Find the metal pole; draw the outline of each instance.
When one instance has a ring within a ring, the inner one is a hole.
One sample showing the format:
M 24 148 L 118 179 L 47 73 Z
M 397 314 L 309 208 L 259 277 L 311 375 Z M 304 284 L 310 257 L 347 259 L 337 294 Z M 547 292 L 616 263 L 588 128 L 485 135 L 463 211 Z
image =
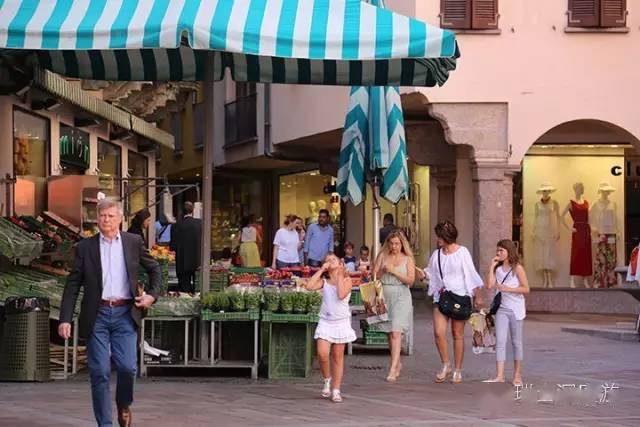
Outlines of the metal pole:
M 213 52 L 209 52 L 206 59 L 205 78 L 203 83 L 203 87 L 205 108 L 205 134 L 203 172 L 202 171 L 203 183 L 203 192 L 202 196 L 203 206 L 202 231 L 203 229 L 201 262 L 201 293 L 209 292 L 210 280 L 211 248 L 211 223 L 213 188 L 213 161 L 215 136 L 214 121 L 215 108 L 214 97 L 214 73 Z M 206 329 L 206 322 L 201 321 L 200 346 L 201 360 L 207 360 L 208 336 Z
M 379 183 L 378 177 L 374 177 L 373 182 L 373 248 L 373 255 L 372 260 L 375 260 L 379 253 L 380 249 L 379 233 L 380 227 L 380 209 L 379 198 L 380 194 Z

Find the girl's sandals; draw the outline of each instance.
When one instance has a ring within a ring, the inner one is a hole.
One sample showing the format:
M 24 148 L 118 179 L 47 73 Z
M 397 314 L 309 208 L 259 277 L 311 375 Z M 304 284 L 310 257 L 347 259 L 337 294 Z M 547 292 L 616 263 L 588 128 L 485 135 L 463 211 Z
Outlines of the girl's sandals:
M 326 378 L 328 379 L 323 379 L 324 385 L 323 383 L 323 388 L 321 394 L 323 398 L 327 398 L 331 397 L 331 387 L 330 389 L 331 383 L 331 378 Z
M 515 377 L 512 382 L 513 386 L 517 387 L 521 387 L 523 386 L 523 382 L 521 378 L 522 377 Z
M 483 381 L 483 383 L 504 383 L 505 381 L 505 379 L 504 378 L 500 378 L 496 377 L 497 378 L 488 379 Z
M 452 379 L 452 383 L 453 383 L 457 384 L 462 382 L 462 375 L 461 370 L 457 370 L 457 368 L 453 373 Z
M 451 373 L 452 371 L 450 363 L 444 363 L 441 370 L 436 376 L 435 381 L 437 383 L 443 383 Z
M 331 397 L 331 401 L 335 403 L 342 403 L 343 401 L 340 390 L 336 389 L 335 388 L 332 392 Z

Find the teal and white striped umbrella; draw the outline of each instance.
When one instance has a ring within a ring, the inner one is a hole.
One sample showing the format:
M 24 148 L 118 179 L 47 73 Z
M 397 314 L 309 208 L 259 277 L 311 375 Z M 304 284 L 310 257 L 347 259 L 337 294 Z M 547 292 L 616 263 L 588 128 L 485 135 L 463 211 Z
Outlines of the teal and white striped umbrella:
M 364 200 L 367 175 L 381 175 L 382 179 L 381 195 L 393 203 L 397 203 L 408 192 L 407 151 L 403 116 L 400 93 L 398 87 L 382 87 L 378 86 L 366 87 L 361 86 L 352 88 L 342 141 L 337 182 L 337 191 L 344 200 L 349 200 L 357 206 Z M 384 6 L 382 0 L 369 0 L 377 6 Z
M 271 83 L 342 85 L 386 85 L 431 86 L 444 84 L 455 65 L 458 52 L 453 32 L 429 26 L 423 22 L 356 0 L 0 0 L 0 49 L 35 51 L 40 65 L 62 75 L 97 80 L 186 81 L 203 79 L 207 55 L 213 50 L 215 80 L 221 80 L 229 68 L 234 80 Z

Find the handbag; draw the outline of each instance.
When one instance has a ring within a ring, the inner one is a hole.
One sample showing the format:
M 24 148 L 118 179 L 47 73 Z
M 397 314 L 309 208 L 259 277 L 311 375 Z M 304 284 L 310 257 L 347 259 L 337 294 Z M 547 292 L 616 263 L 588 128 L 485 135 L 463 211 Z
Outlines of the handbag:
M 501 292 L 497 292 L 492 301 L 489 314 L 494 315 L 495 315 L 500 307 L 502 301 L 502 297 Z M 509 271 L 504 277 L 500 284 L 502 285 L 506 281 L 507 277 L 511 274 L 513 269 L 510 269 Z
M 446 290 L 440 294 L 438 305 L 439 311 L 444 315 L 455 320 L 467 320 L 471 316 L 473 309 L 472 300 L 470 296 L 461 296 L 447 290 Z M 444 279 L 441 266 L 441 257 L 440 259 L 441 249 L 438 252 L 438 265 L 441 278 L 444 285 Z

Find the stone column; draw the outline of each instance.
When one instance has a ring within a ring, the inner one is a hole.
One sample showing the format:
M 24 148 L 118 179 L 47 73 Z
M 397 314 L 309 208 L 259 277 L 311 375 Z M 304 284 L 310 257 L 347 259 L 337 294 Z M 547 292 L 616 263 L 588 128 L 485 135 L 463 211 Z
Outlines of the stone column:
M 478 263 L 478 269 L 481 274 L 485 275 L 491 259 L 495 254 L 496 243 L 500 240 L 511 238 L 512 230 L 512 175 L 508 171 L 504 164 L 497 164 L 493 162 L 477 162 L 473 164 L 474 207 L 474 258 Z
M 448 220 L 455 221 L 455 193 L 456 173 L 454 169 L 453 171 L 438 171 L 433 173 L 432 177 L 435 181 L 438 193 L 437 206 L 437 216 L 436 221 Z

